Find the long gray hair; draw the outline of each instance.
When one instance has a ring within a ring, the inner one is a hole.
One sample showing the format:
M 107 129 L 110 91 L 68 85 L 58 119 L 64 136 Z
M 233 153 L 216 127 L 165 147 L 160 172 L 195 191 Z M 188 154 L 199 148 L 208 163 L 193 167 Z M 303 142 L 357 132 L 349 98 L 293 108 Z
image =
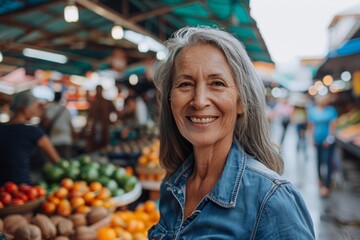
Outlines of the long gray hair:
M 234 136 L 236 140 L 243 148 L 245 152 L 271 169 L 279 173 L 283 172 L 283 161 L 278 149 L 271 141 L 269 128 L 265 113 L 265 89 L 261 80 L 256 74 L 251 61 L 241 43 L 232 35 L 224 31 L 208 27 L 203 26 L 199 27 L 186 27 L 179 30 L 175 33 L 172 38 L 165 42 L 169 52 L 167 60 L 158 62 L 155 66 L 155 72 L 154 81 L 160 93 L 159 100 L 160 98 L 160 161 L 162 166 L 167 172 L 167 177 L 174 173 L 179 166 L 192 151 L 192 144 L 185 139 L 179 132 L 172 114 L 169 98 L 173 82 L 173 75 L 176 57 L 179 52 L 186 47 L 197 45 L 210 45 L 214 46 L 223 52 L 233 73 L 239 95 L 241 105 L 244 112 L 238 118 L 236 123 Z

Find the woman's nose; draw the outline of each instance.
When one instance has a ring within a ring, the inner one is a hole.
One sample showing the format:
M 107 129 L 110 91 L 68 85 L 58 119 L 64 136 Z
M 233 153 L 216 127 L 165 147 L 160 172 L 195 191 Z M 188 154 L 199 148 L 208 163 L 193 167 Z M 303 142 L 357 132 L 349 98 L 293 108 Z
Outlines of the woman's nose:
M 207 86 L 196 86 L 194 90 L 193 98 L 191 102 L 190 101 L 190 105 L 196 109 L 201 109 L 204 107 L 209 105 L 210 103 L 209 97 L 209 93 L 206 87 Z

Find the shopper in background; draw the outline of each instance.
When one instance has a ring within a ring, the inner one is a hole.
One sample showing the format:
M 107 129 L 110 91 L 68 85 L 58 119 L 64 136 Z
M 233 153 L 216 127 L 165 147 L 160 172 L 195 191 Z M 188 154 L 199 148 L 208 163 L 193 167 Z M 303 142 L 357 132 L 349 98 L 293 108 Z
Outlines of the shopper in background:
M 306 132 L 308 123 L 307 120 L 307 112 L 306 103 L 299 103 L 294 105 L 294 108 L 291 119 L 294 124 L 295 124 L 298 138 L 297 141 L 297 145 L 296 149 L 298 154 L 302 151 L 304 155 L 305 161 L 307 158 L 307 145 Z
M 280 144 L 283 144 L 288 126 L 290 123 L 291 118 L 293 111 L 293 106 L 290 105 L 288 101 L 288 99 L 284 98 L 285 99 L 280 99 L 278 103 L 275 105 L 274 110 L 276 118 L 277 118 L 280 120 L 282 128 L 283 129 L 280 141 Z
M 158 63 L 158 67 L 155 72 L 155 82 L 160 94 L 160 160 L 167 173 L 160 191 L 160 206 L 161 217 L 159 223 L 149 230 L 149 239 L 274 239 L 314 239 L 313 223 L 302 198 L 290 183 L 279 176 L 283 169 L 283 162 L 278 150 L 271 141 L 265 111 L 265 90 L 262 82 L 255 73 L 253 66 L 241 43 L 229 33 L 206 27 L 187 27 L 178 31 L 167 43 L 169 54 L 167 60 Z
M 337 117 L 337 112 L 335 108 L 330 105 L 330 100 L 329 96 L 317 96 L 315 99 L 315 106 L 310 109 L 308 114 L 309 126 L 310 131 L 312 136 L 313 142 L 316 148 L 317 154 L 317 164 L 318 176 L 320 188 L 320 195 L 323 197 L 327 197 L 330 193 L 330 187 L 332 174 L 333 156 L 335 145 L 335 139 L 334 135 L 335 129 L 335 121 Z M 323 174 L 321 170 L 323 165 L 327 166 L 326 167 L 326 174 Z
M 50 138 L 51 141 L 62 158 L 69 159 L 73 156 L 72 152 L 73 140 L 74 132 L 72 124 L 72 118 L 70 113 L 65 106 L 63 106 L 60 102 L 62 98 L 62 92 L 55 92 L 54 101 L 47 106 L 42 117 L 42 126 Z
M 8 181 L 12 181 L 16 183 L 24 183 L 31 184 L 30 169 L 30 156 L 33 150 L 37 147 L 41 149 L 49 158 L 51 160 L 55 162 L 59 160 L 59 156 L 52 144 L 50 140 L 40 128 L 26 124 L 35 116 L 38 115 L 39 107 L 36 99 L 29 90 L 16 94 L 10 106 L 12 113 L 12 115 L 9 122 L 5 124 L 0 124 L 0 185 L 2 185 Z
M 105 99 L 103 96 L 103 87 L 99 84 L 96 88 L 96 93 L 95 98 L 90 104 L 86 128 L 90 129 L 90 136 L 87 137 L 88 143 L 88 147 L 87 151 L 94 151 L 102 148 L 107 146 L 109 141 L 109 128 L 111 124 L 110 115 L 113 112 L 117 112 L 115 107 L 113 103 L 109 100 Z

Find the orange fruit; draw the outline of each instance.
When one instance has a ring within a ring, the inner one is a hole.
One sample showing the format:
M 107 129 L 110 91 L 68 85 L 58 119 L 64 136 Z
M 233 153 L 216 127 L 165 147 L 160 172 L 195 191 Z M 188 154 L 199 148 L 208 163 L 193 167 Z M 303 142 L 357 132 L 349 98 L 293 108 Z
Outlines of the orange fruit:
M 118 215 L 114 214 L 112 217 L 111 224 L 111 226 L 116 227 L 120 227 L 124 228 L 126 227 L 126 223 L 123 218 L 122 218 Z
M 60 183 L 60 185 L 68 190 L 71 190 L 74 184 L 73 180 L 69 178 L 64 178 Z
M 63 199 L 59 202 L 58 207 L 63 208 L 61 207 L 71 208 L 71 206 L 70 201 L 66 199 Z
M 56 190 L 54 194 L 57 198 L 62 199 L 68 196 L 68 190 L 66 188 L 62 187 L 61 187 L 57 190 Z
M 96 197 L 96 198 L 101 200 L 105 200 L 111 197 L 111 193 L 109 189 L 105 188 L 103 188 L 98 194 Z
M 160 212 L 161 211 L 157 210 L 155 211 L 150 214 L 150 218 L 153 223 L 157 223 L 160 219 Z
M 49 215 L 54 213 L 56 209 L 56 205 L 52 202 L 44 202 L 42 205 L 42 209 L 45 213 Z
M 157 209 L 156 206 L 155 202 L 150 200 L 147 200 L 144 204 L 144 208 L 145 212 L 149 213 L 153 212 Z
M 62 216 L 68 216 L 70 215 L 72 211 L 71 212 L 71 207 L 69 206 L 70 207 L 63 206 L 59 206 L 57 209 L 57 214 L 58 214 Z
M 110 208 L 114 206 L 114 201 L 112 199 L 108 199 L 103 202 L 103 207 L 108 208 Z
M 115 240 L 117 236 L 117 235 L 114 229 L 109 227 L 104 227 L 99 229 L 98 229 L 97 233 L 98 237 L 97 235 L 97 240 Z
M 85 214 L 91 211 L 91 208 L 89 206 L 83 205 L 81 207 L 80 205 L 77 209 L 76 207 L 76 211 L 77 213 L 81 213 Z
M 134 174 L 134 169 L 130 166 L 129 166 L 125 168 L 125 171 L 126 175 L 131 176 Z
M 79 207 L 80 206 L 85 205 L 85 200 L 81 197 L 75 197 L 71 199 L 70 202 L 72 207 L 75 208 Z
M 96 192 L 100 191 L 103 187 L 101 183 L 99 182 L 92 182 L 90 185 L 90 187 L 91 191 L 95 191 Z
M 72 198 L 81 197 L 84 195 L 84 194 L 85 193 L 80 190 L 73 190 L 69 192 L 68 197 Z
M 138 220 L 133 219 L 135 220 L 130 220 L 127 225 L 125 229 L 131 233 L 140 232 L 144 230 L 145 229 L 145 225 L 142 221 Z
M 98 207 L 105 205 L 103 204 L 105 203 L 101 200 L 99 199 L 95 199 L 91 202 L 91 206 Z
M 84 194 L 83 197 L 86 203 L 87 204 L 91 204 L 95 198 L 96 196 L 97 195 L 93 192 L 88 192 Z
M 52 194 L 48 196 L 48 201 L 54 203 L 56 207 L 60 202 L 60 199 L 55 196 Z

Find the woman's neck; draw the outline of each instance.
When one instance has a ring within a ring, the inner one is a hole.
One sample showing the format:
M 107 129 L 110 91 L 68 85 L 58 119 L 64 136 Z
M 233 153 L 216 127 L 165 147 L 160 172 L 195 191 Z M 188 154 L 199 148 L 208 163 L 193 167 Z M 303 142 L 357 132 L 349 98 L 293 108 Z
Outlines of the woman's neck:
M 200 147 L 194 147 L 194 152 L 195 164 L 192 176 L 197 179 L 202 181 L 209 178 L 209 177 L 219 179 L 220 177 L 226 162 L 227 155 L 231 147 L 231 142 L 230 144 L 218 146 Z

